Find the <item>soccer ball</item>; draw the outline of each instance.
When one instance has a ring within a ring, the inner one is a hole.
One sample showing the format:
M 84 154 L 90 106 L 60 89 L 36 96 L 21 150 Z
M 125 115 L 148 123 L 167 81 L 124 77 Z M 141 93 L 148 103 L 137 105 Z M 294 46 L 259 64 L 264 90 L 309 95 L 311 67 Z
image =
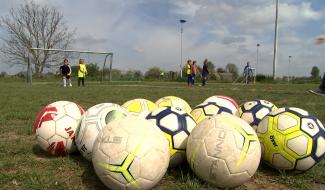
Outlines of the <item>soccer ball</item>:
M 257 127 L 261 120 L 269 113 L 276 110 L 277 108 L 274 104 L 268 101 L 264 100 L 255 100 L 253 101 L 249 101 L 241 105 L 238 109 L 237 115 L 244 120 L 254 128 L 255 131 Z
M 261 154 L 261 147 L 257 136 L 254 130 L 243 120 L 233 115 L 227 114 L 223 114 L 221 115 L 216 115 L 208 119 L 204 120 L 195 127 L 188 139 L 186 155 L 191 168 L 198 177 L 207 182 L 215 185 L 221 188 L 231 188 L 242 184 L 253 176 L 259 165 Z
M 113 121 L 106 126 L 99 134 L 93 148 L 93 155 L 92 162 L 96 173 L 100 180 L 108 187 L 115 190 L 122 189 L 150 189 L 159 182 L 167 171 L 169 160 L 169 143 L 160 130 L 151 122 L 143 118 L 132 116 L 127 116 L 127 117 Z
M 204 102 L 206 103 L 202 103 L 195 107 L 191 112 L 191 114 L 196 122 L 196 123 L 200 123 L 202 121 L 206 118 L 208 118 L 218 114 L 222 114 L 226 113 L 229 114 L 233 114 L 233 111 L 226 107 L 219 105 L 215 102 Z
M 65 155 L 72 152 L 76 151 L 75 138 L 75 133 L 79 126 L 84 110 L 78 105 L 72 102 L 66 101 L 57 101 L 46 106 L 39 112 L 35 121 L 33 131 L 36 135 L 37 140 L 42 149 L 53 155 Z
M 325 157 L 325 130 L 323 125 L 317 118 L 306 111 L 298 108 L 290 107 L 286 108 L 281 108 L 268 114 L 268 115 L 264 117 L 258 126 L 256 131 L 261 143 L 263 160 L 269 165 L 280 170 L 291 170 L 296 172 L 308 170 Z
M 236 114 L 238 107 L 239 107 L 235 100 L 227 96 L 223 96 L 215 95 L 217 96 L 212 96 L 206 99 L 203 103 L 213 102 L 217 104 L 219 106 L 224 107 L 230 109 L 232 114 Z
M 116 119 L 124 117 L 130 114 L 124 108 L 116 104 L 110 103 L 102 103 L 94 106 L 90 108 L 86 111 L 82 120 L 81 125 L 78 132 L 76 136 L 76 144 L 78 149 L 84 158 L 91 161 L 92 157 L 92 153 L 93 145 L 96 139 L 99 132 L 110 122 Z
M 159 99 L 155 102 L 158 107 L 165 107 L 169 106 L 172 107 L 176 107 L 180 109 L 185 111 L 186 113 L 190 113 L 192 109 L 191 108 L 189 104 L 184 100 L 178 97 L 172 96 L 166 96 Z
M 155 111 L 150 113 L 146 118 L 146 119 L 155 123 L 160 129 L 164 133 L 165 137 L 169 140 L 170 164 L 171 168 L 172 167 L 176 166 L 182 163 L 185 159 L 185 154 L 187 141 L 188 137 L 193 129 L 196 125 L 196 123 L 190 115 L 178 108 L 172 107 L 163 107 L 158 109 Z
M 131 114 L 137 116 L 141 114 L 141 112 L 147 112 L 147 111 L 151 112 L 157 109 L 159 107 L 156 104 L 151 101 L 144 99 L 134 99 L 129 101 L 128 101 L 123 104 L 122 107 L 126 108 Z

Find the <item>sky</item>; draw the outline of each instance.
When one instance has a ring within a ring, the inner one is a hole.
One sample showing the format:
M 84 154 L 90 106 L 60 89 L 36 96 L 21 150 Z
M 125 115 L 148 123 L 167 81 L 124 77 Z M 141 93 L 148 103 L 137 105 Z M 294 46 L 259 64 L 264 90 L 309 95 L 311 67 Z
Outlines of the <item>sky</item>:
M 202 65 L 203 60 L 207 58 L 218 67 L 224 67 L 229 63 L 234 63 L 241 71 L 248 60 L 258 73 L 272 75 L 275 10 L 275 0 L 154 0 L 34 0 L 39 4 L 53 6 L 62 11 L 65 20 L 71 29 L 76 29 L 76 38 L 73 48 L 81 50 L 106 51 L 114 53 L 113 68 L 124 70 L 131 69 L 145 71 L 151 67 L 157 66 L 166 71 L 171 70 L 175 71 L 179 70 L 181 62 L 181 29 L 180 19 L 184 19 L 188 22 L 183 24 L 182 42 L 183 52 L 183 65 L 187 59 L 197 60 L 198 64 Z M 325 33 L 325 0 L 279 0 L 279 20 L 278 29 L 279 33 L 277 75 L 310 76 L 312 66 L 319 66 L 321 73 L 325 71 L 325 45 L 314 45 L 314 38 Z M 9 10 L 27 1 L 19 0 L 0 0 L 0 16 L 8 15 Z M 0 67 L 10 72 L 16 72 L 25 68 L 9 68 L 9 66 Z M 6 38 L 7 34 L 0 27 L 0 38 Z M 259 58 L 257 63 L 257 44 L 260 44 L 258 51 Z M 96 58 L 87 56 L 89 62 Z M 4 43 L 0 40 L 0 46 Z M 289 55 L 291 57 L 289 65 Z

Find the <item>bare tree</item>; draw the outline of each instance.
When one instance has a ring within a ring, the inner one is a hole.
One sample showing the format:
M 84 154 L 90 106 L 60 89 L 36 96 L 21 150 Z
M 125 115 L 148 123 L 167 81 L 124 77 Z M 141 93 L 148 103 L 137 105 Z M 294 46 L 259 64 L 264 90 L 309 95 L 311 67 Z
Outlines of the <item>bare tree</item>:
M 59 56 L 58 52 L 40 51 L 32 51 L 29 49 L 33 47 L 50 49 L 52 48 L 67 49 L 73 40 L 74 31 L 70 31 L 63 18 L 63 14 L 56 9 L 56 8 L 45 5 L 38 5 L 32 1 L 26 3 L 15 9 L 11 9 L 9 15 L 0 18 L 0 26 L 10 35 L 6 38 L 3 38 L 4 44 L 0 49 L 0 51 L 6 56 L 7 60 L 10 64 L 27 64 L 28 60 L 28 55 L 30 52 L 34 73 L 40 76 L 45 69 L 59 64 Z

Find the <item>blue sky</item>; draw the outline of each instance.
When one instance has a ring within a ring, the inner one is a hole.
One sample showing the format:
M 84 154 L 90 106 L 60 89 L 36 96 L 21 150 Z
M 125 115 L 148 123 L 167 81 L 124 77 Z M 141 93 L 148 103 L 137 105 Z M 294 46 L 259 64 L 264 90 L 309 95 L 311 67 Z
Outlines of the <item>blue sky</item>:
M 77 28 L 76 41 L 72 47 L 82 50 L 112 51 L 114 55 L 114 67 L 122 70 L 135 69 L 144 71 L 150 67 L 157 66 L 165 70 L 179 70 L 180 60 L 180 26 L 179 19 L 186 19 L 188 23 L 184 23 L 183 44 L 183 63 L 187 59 L 196 59 L 200 65 L 206 57 L 218 67 L 223 67 L 228 63 L 235 63 L 241 70 L 248 60 L 253 66 L 258 68 L 258 73 L 271 74 L 272 70 L 274 28 L 275 10 L 275 1 L 249 0 L 163 0 L 94 0 L 90 1 L 82 0 L 38 0 L 34 2 L 57 7 L 63 12 L 65 19 L 72 29 Z M 315 37 L 325 33 L 325 2 L 321 0 L 280 0 L 279 17 L 278 75 L 286 75 L 309 76 L 312 66 L 317 66 L 325 72 L 325 45 L 315 46 L 313 42 Z M 17 0 L 2 0 L 0 5 L 0 16 L 7 15 L 10 8 L 15 7 L 25 1 Z M 262 44 L 259 48 L 259 64 L 256 65 L 256 43 Z M 0 37 L 6 37 L 5 33 L 0 28 Z M 288 63 L 288 55 L 292 56 L 290 67 Z M 12 72 L 20 69 L 11 69 Z

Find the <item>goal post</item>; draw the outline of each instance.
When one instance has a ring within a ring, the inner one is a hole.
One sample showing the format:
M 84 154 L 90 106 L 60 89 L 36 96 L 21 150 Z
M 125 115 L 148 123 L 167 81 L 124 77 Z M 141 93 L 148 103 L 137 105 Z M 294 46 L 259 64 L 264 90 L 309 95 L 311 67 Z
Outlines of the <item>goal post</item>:
M 108 52 L 90 51 L 72 50 L 55 49 L 37 48 L 30 48 L 30 53 L 28 54 L 28 58 L 27 77 L 27 82 L 31 84 L 32 84 L 31 58 L 31 53 L 36 52 L 34 51 L 54 52 L 73 53 L 84 54 L 103 55 L 104 57 L 101 73 L 101 82 L 103 82 L 104 81 L 105 71 L 107 60 L 109 63 L 109 67 L 108 73 L 109 75 L 108 80 L 111 81 L 112 79 L 112 72 L 113 58 L 113 54 L 112 52 Z

